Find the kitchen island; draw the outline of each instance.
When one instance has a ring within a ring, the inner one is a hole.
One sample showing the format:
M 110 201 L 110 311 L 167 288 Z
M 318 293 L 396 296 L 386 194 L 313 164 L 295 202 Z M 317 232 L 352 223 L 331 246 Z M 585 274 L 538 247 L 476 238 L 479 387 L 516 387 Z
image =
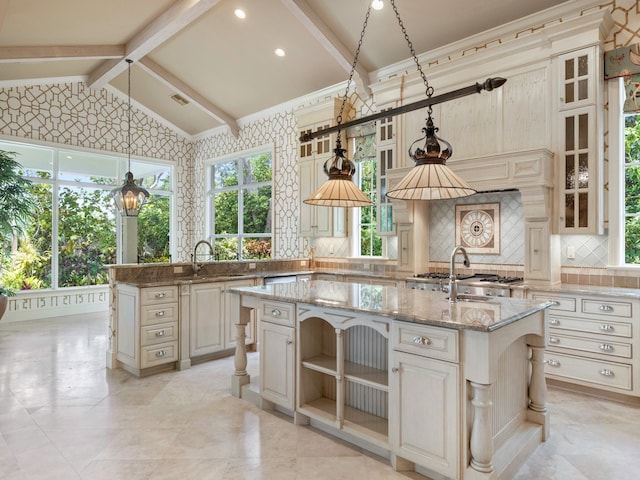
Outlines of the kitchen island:
M 312 425 L 378 453 L 387 454 L 396 470 L 416 470 L 432 478 L 471 479 L 510 478 L 537 445 L 550 434 L 543 363 L 547 334 L 546 310 L 551 304 L 520 300 L 467 298 L 451 305 L 442 293 L 366 284 L 314 281 L 230 289 L 239 296 L 240 314 L 235 320 L 237 335 L 232 394 L 241 398 L 251 380 L 246 371 L 245 327 L 255 310 L 259 318 L 260 385 L 261 406 L 277 407 L 291 413 L 295 423 Z

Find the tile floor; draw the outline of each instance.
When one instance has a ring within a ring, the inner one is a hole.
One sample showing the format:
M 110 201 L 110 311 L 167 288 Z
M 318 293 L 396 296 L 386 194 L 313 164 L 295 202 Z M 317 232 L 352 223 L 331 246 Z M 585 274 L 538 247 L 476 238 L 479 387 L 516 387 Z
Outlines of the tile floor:
M 304 480 L 325 479 L 417 479 L 423 476 L 393 472 L 386 461 L 312 429 L 293 425 L 289 418 L 262 411 L 244 401 L 230 397 L 229 388 L 233 364 L 231 358 L 201 364 L 181 372 L 170 372 L 139 380 L 120 370 L 112 371 L 105 368 L 107 315 L 86 317 L 72 317 L 33 322 L 0 323 L 0 478 L 9 480 L 28 479 L 128 479 Z M 516 479 L 599 480 L 640 478 L 640 409 L 550 388 L 549 396 L 552 415 L 552 437 L 537 449 L 517 475 Z M 250 373 L 256 374 L 256 355 L 250 359 Z

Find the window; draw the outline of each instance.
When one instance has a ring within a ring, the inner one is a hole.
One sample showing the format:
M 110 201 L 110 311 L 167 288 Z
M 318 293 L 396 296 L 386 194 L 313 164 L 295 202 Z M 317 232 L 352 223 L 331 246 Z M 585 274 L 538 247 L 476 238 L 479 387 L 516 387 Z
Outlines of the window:
M 10 142 L 0 142 L 0 150 L 17 153 L 16 160 L 24 167 L 20 174 L 32 182 L 30 191 L 36 210 L 25 234 L 0 247 L 0 284 L 17 290 L 83 286 L 108 283 L 108 272 L 104 265 L 117 263 L 117 220 L 115 208 L 109 194 L 111 189 L 121 185 L 128 166 L 124 158 L 72 150 L 43 147 Z M 138 256 L 141 261 L 169 261 L 169 235 L 171 192 L 171 167 L 160 163 L 132 160 L 131 169 L 151 194 L 151 199 L 143 208 L 138 219 Z
M 359 187 L 372 201 L 374 205 L 359 208 L 358 221 L 356 231 L 360 234 L 357 242 L 359 249 L 358 256 L 382 256 L 382 237 L 378 235 L 377 226 L 377 215 L 379 200 L 377 185 L 378 167 L 376 158 L 375 135 L 370 134 L 355 138 L 353 158 L 357 166 L 357 182 Z
M 208 192 L 210 215 L 210 235 L 213 241 L 214 251 L 216 260 L 266 259 L 271 257 L 272 235 L 272 152 L 261 152 L 234 158 L 214 161 L 210 167 Z
M 640 265 L 640 114 L 626 116 L 624 127 L 625 148 L 624 175 L 624 264 Z

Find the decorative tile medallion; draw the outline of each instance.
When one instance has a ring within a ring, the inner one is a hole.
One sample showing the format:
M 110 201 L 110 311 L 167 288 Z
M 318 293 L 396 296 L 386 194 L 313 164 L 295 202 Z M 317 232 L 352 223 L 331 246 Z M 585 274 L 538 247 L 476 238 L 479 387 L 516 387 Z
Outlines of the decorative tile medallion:
M 484 204 L 456 205 L 455 212 L 455 231 L 456 245 L 461 245 L 465 247 L 468 253 L 500 254 L 500 203 L 488 203 Z

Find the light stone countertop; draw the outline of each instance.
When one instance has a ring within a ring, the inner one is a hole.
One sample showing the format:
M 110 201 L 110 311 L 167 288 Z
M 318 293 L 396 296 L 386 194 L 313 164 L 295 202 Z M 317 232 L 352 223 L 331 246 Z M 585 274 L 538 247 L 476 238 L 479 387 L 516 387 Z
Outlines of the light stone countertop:
M 271 300 L 307 304 L 328 308 L 380 315 L 398 320 L 461 330 L 466 329 L 488 332 L 493 331 L 551 306 L 551 302 L 536 302 L 528 300 L 494 297 L 485 301 L 461 301 L 452 304 L 447 301 L 445 293 L 377 285 L 322 281 L 307 281 L 283 284 L 276 284 L 252 287 L 230 287 L 229 292 Z
M 612 287 L 572 284 L 557 284 L 555 285 L 524 285 L 515 288 L 524 288 L 530 292 L 541 292 L 553 294 L 585 294 L 593 296 L 600 296 L 615 297 L 631 299 L 640 299 L 640 290 L 634 288 Z

